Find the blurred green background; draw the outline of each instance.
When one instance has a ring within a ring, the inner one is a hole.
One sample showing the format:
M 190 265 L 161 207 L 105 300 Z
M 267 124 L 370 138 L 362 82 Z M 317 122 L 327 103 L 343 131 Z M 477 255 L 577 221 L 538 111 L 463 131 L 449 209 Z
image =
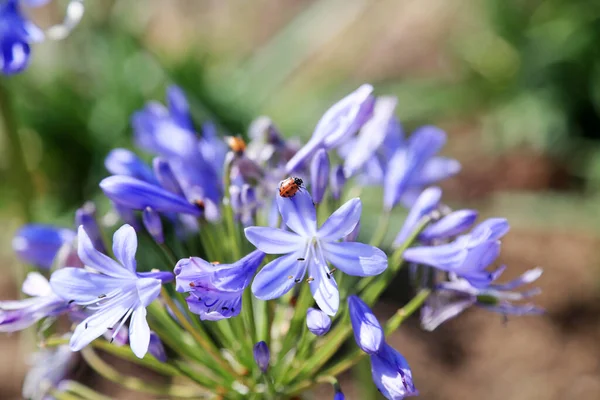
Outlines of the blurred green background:
M 474 311 L 433 333 L 418 332 L 416 322 L 398 332 L 397 343 L 414 367 L 415 382 L 426 399 L 552 399 L 600 397 L 600 347 L 595 343 L 600 335 L 598 288 L 600 206 L 600 2 L 593 0 L 263 0 L 246 1 L 123 0 L 86 3 L 84 20 L 66 40 L 34 45 L 32 67 L 22 75 L 0 79 L 0 98 L 4 120 L 0 134 L 0 220 L 7 228 L 0 233 L 0 251 L 7 273 L 16 265 L 9 246 L 13 231 L 27 219 L 72 225 L 72 212 L 87 199 L 99 199 L 97 182 L 106 175 L 102 159 L 113 147 L 132 147 L 129 116 L 149 100 L 163 101 L 165 86 L 175 82 L 188 93 L 196 123 L 210 118 L 223 132 L 244 133 L 254 117 L 268 114 L 286 136 L 309 137 L 318 119 L 329 105 L 364 82 L 373 83 L 378 94 L 391 94 L 399 97 L 398 114 L 407 132 L 423 123 L 440 125 L 450 135 L 445 153 L 462 161 L 463 172 L 443 185 L 450 206 L 479 208 L 484 216 L 506 216 L 514 229 L 504 244 L 503 260 L 517 273 L 537 265 L 545 267 L 540 302 L 550 310 L 545 318 L 514 320 L 504 328 L 497 317 Z M 65 2 L 57 1 L 30 14 L 36 22 L 46 27 L 62 19 Z M 24 368 L 9 368 L 0 383 L 17 396 Z M 363 199 L 367 205 L 366 217 L 382 203 L 377 192 Z M 2 298 L 17 295 L 9 276 L 2 285 Z M 393 311 L 394 304 L 382 304 L 379 312 Z M 376 217 L 363 221 L 368 232 Z M 1 338 L 0 345 L 11 347 L 12 341 Z M 11 358 L 23 360 L 13 348 Z

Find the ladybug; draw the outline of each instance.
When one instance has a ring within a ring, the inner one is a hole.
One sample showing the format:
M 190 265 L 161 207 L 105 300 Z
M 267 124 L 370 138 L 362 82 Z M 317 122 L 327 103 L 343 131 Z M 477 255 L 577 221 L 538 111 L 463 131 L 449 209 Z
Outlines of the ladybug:
M 279 188 L 279 195 L 282 197 L 289 198 L 293 197 L 303 184 L 302 178 L 294 177 L 289 177 L 281 182 Z
M 226 138 L 228 146 L 229 146 L 230 150 L 237 154 L 238 155 L 240 155 L 244 153 L 246 149 L 246 144 L 244 140 L 240 137 L 238 136 L 230 136 Z

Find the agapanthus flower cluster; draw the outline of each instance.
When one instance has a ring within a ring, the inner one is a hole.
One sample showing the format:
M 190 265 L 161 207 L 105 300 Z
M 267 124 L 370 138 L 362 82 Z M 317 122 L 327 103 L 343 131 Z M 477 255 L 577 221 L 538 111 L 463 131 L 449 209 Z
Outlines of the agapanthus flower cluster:
M 96 207 L 89 202 L 76 211 L 74 227 L 26 225 L 17 232 L 12 245 L 20 258 L 42 270 L 29 273 L 22 290 L 32 298 L 0 302 L 0 330 L 10 332 L 36 325 L 46 350 L 57 345 L 57 359 L 68 361 L 63 351 L 79 352 L 92 369 L 128 388 L 162 396 L 189 397 L 211 395 L 229 399 L 293 398 L 318 382 L 332 382 L 337 400 L 345 398 L 335 377 L 357 363 L 364 354 L 370 357 L 373 383 L 388 400 L 418 395 L 409 362 L 386 342 L 386 336 L 398 328 L 402 320 L 420 308 L 423 327 L 430 331 L 472 305 L 506 315 L 536 314 L 542 311 L 533 305 L 515 303 L 538 293 L 536 289 L 520 292 L 514 290 L 539 278 L 539 267 L 508 283 L 497 283 L 504 268 L 495 265 L 509 222 L 497 217 L 476 224 L 476 210 L 452 210 L 442 202 L 442 190 L 432 185 L 459 172 L 459 162 L 439 155 L 447 137 L 441 129 L 426 125 L 406 136 L 395 114 L 396 98 L 375 96 L 371 85 L 363 85 L 326 111 L 304 147 L 296 140 L 286 140 L 269 118 L 261 117 L 250 125 L 248 143 L 238 134 L 218 132 L 214 124 L 194 122 L 184 91 L 174 85 L 167 89 L 167 106 L 151 101 L 131 118 L 137 150 L 115 149 L 106 156 L 105 165 L 109 175 L 98 184 L 108 200 L 102 211 L 121 218 L 96 218 Z M 409 266 L 417 296 L 382 327 L 370 309 L 404 264 Z M 164 375 L 181 377 L 165 386 L 132 384 L 136 378 L 125 379 L 95 354 L 98 349 L 137 363 Z M 24 393 L 79 391 L 81 387 L 57 373 L 41 388 L 33 388 L 29 378 Z M 382 195 L 382 209 L 365 212 L 361 198 L 349 195 L 368 187 Z M 409 210 L 403 226 L 389 226 L 390 213 L 405 206 Z M 361 231 L 363 219 L 380 219 L 379 234 Z M 62 317 L 72 329 L 50 328 L 51 322 Z M 383 240 L 390 228 L 397 234 L 392 244 Z M 414 374 L 415 382 L 427 379 L 425 371 Z

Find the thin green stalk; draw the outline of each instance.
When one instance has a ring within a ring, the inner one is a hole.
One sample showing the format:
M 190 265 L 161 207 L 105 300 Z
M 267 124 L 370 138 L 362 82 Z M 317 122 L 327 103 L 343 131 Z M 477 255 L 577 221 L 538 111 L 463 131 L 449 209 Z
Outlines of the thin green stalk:
M 381 214 L 381 215 L 376 229 L 369 244 L 372 246 L 379 247 L 385 238 L 387 234 L 389 227 L 391 217 L 389 212 L 385 212 Z
M 76 381 L 70 380 L 63 380 L 60 384 L 61 389 L 66 392 L 69 392 L 87 400 L 111 400 L 111 398 L 103 395 L 88 387 Z
M 202 332 L 194 328 L 186 317 L 176 305 L 172 299 L 164 286 L 161 289 L 161 293 L 162 297 L 185 329 L 193 336 L 196 341 L 212 358 L 215 363 L 234 377 L 238 374 L 226 361 L 215 347 L 211 340 L 204 336 Z
M 278 368 L 280 363 L 293 346 L 299 332 L 305 320 L 307 309 L 311 305 L 313 300 L 309 285 L 310 284 L 303 284 L 300 290 L 300 293 L 295 308 L 293 316 L 291 320 L 289 329 L 283 341 L 277 364 Z
M 52 397 L 58 400 L 84 400 L 83 398 L 73 394 L 66 392 L 60 391 L 54 388 L 51 388 L 48 392 Z
M 166 385 L 160 385 L 136 378 L 137 377 L 127 376 L 120 372 L 114 369 L 100 358 L 89 346 L 81 350 L 82 356 L 88 365 L 100 375 L 109 380 L 134 391 L 161 396 L 168 396 L 172 398 L 193 398 L 206 397 L 208 392 L 201 392 L 196 388 L 188 386 Z

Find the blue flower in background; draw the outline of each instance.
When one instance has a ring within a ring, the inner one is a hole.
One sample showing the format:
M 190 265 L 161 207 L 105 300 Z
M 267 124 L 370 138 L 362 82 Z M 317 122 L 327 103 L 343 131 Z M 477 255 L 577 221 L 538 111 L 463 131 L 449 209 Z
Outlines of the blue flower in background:
M 180 260 L 175 267 L 174 272 L 176 276 L 176 291 L 181 292 L 186 292 L 191 295 L 186 299 L 190 311 L 199 315 L 202 320 L 218 320 L 236 316 L 241 312 L 243 291 L 248 287 L 256 271 L 266 255 L 257 249 L 233 264 L 214 264 L 197 257 L 192 257 Z
M 113 260 L 94 248 L 92 243 L 84 229 L 80 227 L 78 233 L 78 254 L 86 267 L 92 268 L 95 272 L 79 268 L 63 268 L 53 273 L 50 282 L 52 289 L 64 299 L 82 306 L 86 306 L 86 310 L 93 313 L 77 326 L 70 340 L 70 348 L 77 352 L 108 330 L 113 330 L 113 337 L 117 335 L 120 329 L 131 315 L 131 321 L 129 327 L 130 346 L 135 355 L 141 358 L 147 353 L 150 340 L 150 331 L 146 318 L 146 307 L 159 296 L 162 283 L 172 280 L 173 276 L 168 272 L 137 273 L 135 255 L 137 248 L 137 239 L 134 229 L 128 225 L 123 225 L 113 235 L 113 252 L 119 263 Z
M 143 109 L 133 114 L 132 121 L 136 143 L 141 148 L 164 158 L 168 163 L 187 199 L 193 201 L 200 199 L 218 205 L 222 196 L 221 183 L 221 172 L 227 147 L 217 136 L 213 125 L 205 124 L 203 128 L 203 134 L 201 138 L 197 136 L 194 130 L 188 103 L 182 90 L 176 86 L 170 86 L 167 90 L 167 98 L 168 108 L 157 102 L 151 102 Z M 216 215 L 208 215 L 209 220 L 218 218 L 218 211 Z
M 317 149 L 324 148 L 328 150 L 340 146 L 352 135 L 358 131 L 361 127 L 371 116 L 373 112 L 374 98 L 372 95 L 373 87 L 367 84 L 364 84 L 328 109 L 319 121 L 310 139 L 288 162 L 285 169 L 288 173 L 300 169 L 312 156 Z
M 35 224 L 28 224 L 21 227 L 16 233 L 12 242 L 12 246 L 19 258 L 28 263 L 33 264 L 39 267 L 49 269 L 52 265 L 56 256 L 64 244 L 72 243 L 75 238 L 75 233 L 73 230 L 49 225 Z
M 488 271 L 487 269 L 495 260 L 498 256 L 500 251 L 500 238 L 508 231 L 509 225 L 505 219 L 493 218 L 484 221 L 478 225 L 468 234 L 460 236 L 450 243 L 437 246 L 420 246 L 407 249 L 403 255 L 404 259 L 409 262 L 428 265 L 448 272 L 452 272 L 465 279 L 475 287 L 484 288 L 496 279 L 501 270 Z
M 21 72 L 28 66 L 30 57 L 30 43 L 39 42 L 44 39 L 44 32 L 25 17 L 20 9 L 21 3 L 31 6 L 37 6 L 45 3 L 48 1 L 31 1 L 3 0 L 0 4 L 0 68 L 4 74 L 10 75 Z
M 260 250 L 268 254 L 287 254 L 267 264 L 256 276 L 252 285 L 253 294 L 260 299 L 267 300 L 282 296 L 303 279 L 308 269 L 308 283 L 317 305 L 329 315 L 335 315 L 339 306 L 339 294 L 334 276 L 328 266 L 328 262 L 347 274 L 357 276 L 367 276 L 378 275 L 387 268 L 387 255 L 376 247 L 356 242 L 337 242 L 354 230 L 360 219 L 362 206 L 359 198 L 351 199 L 333 213 L 321 227 L 317 230 L 316 211 L 312 199 L 306 190 L 301 189 L 293 197 L 285 198 L 277 195 L 276 200 L 282 219 L 292 232 L 280 229 L 264 227 L 250 227 L 245 229 L 246 238 Z
M 45 277 L 37 272 L 30 272 L 22 285 L 22 292 L 32 297 L 27 299 L 11 301 L 0 301 L 0 332 L 15 332 L 27 328 L 43 318 L 56 316 L 66 312 L 69 308 L 68 303 L 62 298 L 56 295 Z
M 259 367 L 263 373 L 266 373 L 268 369 L 270 360 L 270 351 L 268 346 L 265 341 L 260 341 L 254 345 L 253 350 L 253 355 L 256 363 Z
M 451 275 L 450 281 L 440 283 L 435 287 L 435 291 L 430 295 L 421 311 L 421 322 L 424 329 L 431 331 L 446 321 L 456 316 L 473 305 L 505 315 L 535 315 L 542 314 L 544 310 L 532 304 L 513 304 L 512 302 L 527 299 L 542 292 L 538 287 L 524 292 L 515 292 L 514 290 L 522 286 L 536 281 L 542 274 L 542 268 L 536 268 L 526 272 L 519 277 L 505 284 L 491 284 L 487 287 L 482 289 L 473 286 L 467 280 Z M 505 270 L 501 267 L 500 271 Z
M 70 350 L 69 345 L 61 345 L 54 348 L 45 348 L 41 349 L 32 355 L 28 361 L 28 363 L 31 367 L 24 379 L 22 391 L 23 399 L 44 400 L 55 398 L 49 395 L 49 391 L 54 388 L 61 390 L 61 383 L 76 366 L 78 356 Z
M 363 351 L 370 355 L 372 378 L 379 391 L 389 400 L 400 400 L 408 396 L 414 396 L 418 394 L 413 382 L 411 370 L 405 358 L 398 352 L 386 343 L 383 329 L 371 310 L 358 296 L 349 296 L 348 301 L 351 322 L 356 343 Z

